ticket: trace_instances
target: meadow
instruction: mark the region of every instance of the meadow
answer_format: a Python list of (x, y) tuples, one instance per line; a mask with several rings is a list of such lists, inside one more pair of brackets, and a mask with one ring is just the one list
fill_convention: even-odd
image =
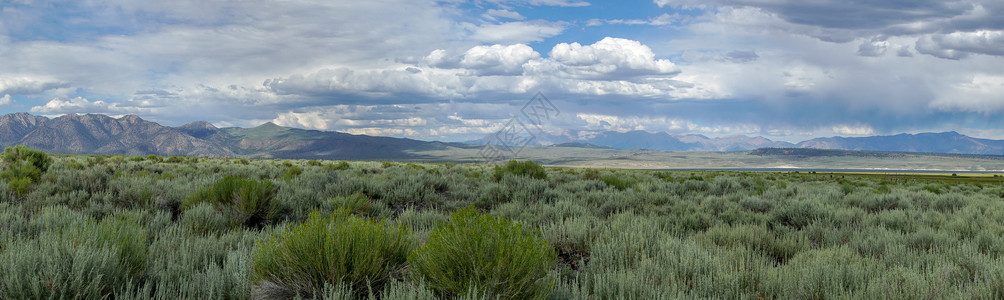
[(646, 171), (579, 168), (544, 168), (532, 162), (511, 162), (502, 166), (451, 164), (135, 156), (49, 155), (21, 147), (5, 150), (0, 178), (0, 299), (698, 299), (1004, 299), (1004, 188), (993, 174), (966, 181), (967, 176), (917, 174), (896, 176), (780, 172)]

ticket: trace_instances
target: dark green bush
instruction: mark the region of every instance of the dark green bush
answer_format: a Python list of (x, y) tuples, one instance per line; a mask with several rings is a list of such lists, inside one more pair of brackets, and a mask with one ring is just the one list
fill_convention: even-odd
[(431, 288), (445, 297), (457, 297), (473, 292), (495, 299), (544, 299), (550, 292), (550, 284), (544, 279), (548, 271), (556, 265), (557, 258), (554, 250), (540, 234), (524, 228), (519, 224), (505, 219), (479, 213), (472, 209), (462, 209), (454, 213), (450, 222), (440, 224), (430, 233), (428, 242), (412, 253), (408, 258), (411, 272)]
[(321, 166), (322, 164), (320, 161), (315, 159), (316, 160), (309, 160), (305, 163), (309, 166)]
[(166, 158), (166, 162), (171, 163), (180, 163), (185, 162), (185, 158), (180, 156), (170, 156), (167, 160)]
[(496, 166), (493, 178), (497, 181), (502, 179), (505, 174), (510, 174), (516, 176), (522, 176), (545, 180), (547, 179), (547, 175), (545, 169), (540, 165), (531, 161), (522, 161), (510, 160), (505, 166)]
[(368, 196), (360, 192), (356, 192), (349, 196), (343, 197), (335, 197), (332, 201), (333, 206), (337, 209), (347, 211), (348, 213), (365, 216), (370, 215), (372, 206), (372, 201)]
[(338, 163), (332, 164), (327, 164), (323, 167), (327, 170), (345, 170), (350, 168), (351, 166), (348, 162), (344, 161), (339, 161)]
[(4, 161), (9, 165), (22, 161), (26, 161), (42, 172), (46, 172), (52, 163), (52, 158), (47, 155), (44, 151), (34, 149), (21, 145), (14, 146), (9, 146), (5, 148), (2, 156)]
[(303, 173), (303, 169), (297, 166), (291, 165), (289, 166), (288, 166), (286, 170), (281, 176), (284, 179), (291, 179), (296, 177), (302, 174)]
[(271, 181), (263, 180), (254, 180), (233, 176), (227, 176), (217, 181), (211, 186), (195, 192), (183, 201), (181, 208), (185, 210), (199, 203), (206, 202), (210, 203), (222, 210), (232, 210), (241, 223), (250, 226), (258, 226), (273, 219), (277, 215), (279, 210), (278, 204), (274, 199), (277, 190)]
[(625, 180), (615, 175), (611, 174), (609, 175), (602, 176), (601, 181), (610, 186), (622, 191), (636, 184), (636, 182), (632, 180)]
[(252, 279), (255, 285), (255, 296), (263, 299), (292, 298), (298, 295), (307, 298), (318, 296), (328, 286), (347, 285), (357, 292), (378, 291), (405, 263), (411, 243), (408, 230), (403, 227), (394, 227), (384, 223), (351, 216), (336, 215), (325, 219), (314, 212), (305, 223), (290, 228), (258, 244), (253, 254)]

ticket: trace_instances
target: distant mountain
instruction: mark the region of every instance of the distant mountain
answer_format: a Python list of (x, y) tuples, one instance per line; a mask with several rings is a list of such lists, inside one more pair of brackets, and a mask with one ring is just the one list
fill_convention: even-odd
[[(812, 139), (795, 144), (781, 141), (775, 141), (762, 137), (751, 137), (740, 135), (710, 138), (702, 135), (686, 134), (653, 133), (644, 131), (634, 131), (622, 132), (612, 131), (592, 132), (571, 130), (558, 135), (542, 134), (535, 136), (534, 145), (551, 145), (567, 143), (581, 143), (620, 149), (644, 149), (664, 151), (709, 151), (714, 152), (737, 151), (746, 151), (764, 148), (800, 148), (872, 151), (977, 154), (1004, 155), (1004, 141), (969, 137), (955, 132), (908, 134), (885, 136), (857, 137), (833, 137)], [(487, 138), (468, 142), (474, 144), (484, 144)]]
[(1004, 141), (975, 138), (960, 134), (954, 132), (907, 134), (902, 134), (887, 136), (855, 137), (841, 137), (819, 138), (813, 139), (799, 143), (795, 146), (801, 148), (853, 150), (904, 152), (945, 153), (966, 154), (985, 154), (1004, 155)]
[(99, 114), (70, 114), (50, 119), (25, 113), (14, 113), (0, 116), (0, 146), (23, 145), (53, 153), (79, 153), (145, 155), (149, 154), (166, 155), (268, 158), (374, 159), (406, 159), (411, 157), (407, 150), (424, 150), (444, 148), (450, 144), (399, 138), (354, 135), (345, 133), (288, 128), (269, 123), (253, 128), (218, 128), (205, 121), (199, 121), (176, 127), (163, 126), (132, 115), (115, 118)]
[[(551, 145), (567, 143), (582, 143), (619, 149), (644, 149), (664, 151), (710, 151), (714, 152), (733, 151), (743, 151), (761, 148), (785, 148), (794, 147), (794, 144), (778, 141), (774, 141), (761, 137), (750, 137), (741, 135), (711, 138), (702, 135), (686, 134), (653, 133), (644, 131), (632, 131), (622, 132), (614, 131), (592, 132), (571, 130), (559, 135), (543, 134), (535, 136), (534, 145)], [(484, 144), (488, 139), (483, 137), (482, 139), (466, 142), (472, 144)]]

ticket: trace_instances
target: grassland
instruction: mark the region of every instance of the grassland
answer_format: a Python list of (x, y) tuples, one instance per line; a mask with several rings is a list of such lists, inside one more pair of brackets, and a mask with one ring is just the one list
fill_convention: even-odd
[[(716, 169), (771, 168), (907, 170), (945, 170), (999, 172), (1004, 175), (1004, 156), (907, 153), (859, 152), (853, 151), (823, 151), (822, 155), (811, 156), (794, 154), (780, 155), (770, 152), (759, 155), (754, 151), (724, 152), (684, 152), (640, 150), (597, 149), (593, 148), (532, 146), (521, 149), (517, 154), (520, 159), (529, 159), (549, 166), (599, 168), (634, 169)], [(475, 163), (483, 160), (476, 147), (469, 148), (443, 147), (443, 148), (411, 152), (427, 161), (432, 162), (450, 161)]]
[[(552, 167), (541, 169), (530, 163), (498, 168), (484, 165), (205, 158), (59, 155), (47, 162), (25, 156), (5, 160), (0, 180), (0, 299), (75, 298), (147, 299), (235, 299), (312, 297), (328, 299), (528, 299), (1004, 299), (1004, 187), (994, 174), (877, 174), (786, 172), (651, 171)], [(739, 160), (746, 153), (707, 154), (707, 161)], [(558, 154), (543, 148), (542, 160), (557, 165), (577, 165), (574, 161), (558, 163)], [(923, 157), (928, 167), (940, 164)], [(36, 173), (29, 165), (45, 165)]]

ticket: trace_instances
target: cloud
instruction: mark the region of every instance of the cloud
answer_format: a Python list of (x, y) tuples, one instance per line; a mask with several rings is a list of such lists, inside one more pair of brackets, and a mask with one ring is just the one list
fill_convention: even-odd
[(105, 113), (110, 114), (133, 113), (144, 113), (150, 111), (137, 108), (124, 107), (116, 103), (110, 103), (103, 101), (90, 101), (82, 97), (76, 97), (74, 98), (56, 98), (52, 99), (42, 106), (34, 106), (29, 110), (32, 112), (51, 114), (82, 113)]
[(69, 83), (47, 80), (41, 80), (24, 77), (6, 76), (0, 75), (0, 94), (25, 95), (33, 95), (56, 89), (68, 87)]
[(637, 41), (619, 38), (607, 37), (591, 45), (584, 46), (578, 43), (562, 43), (555, 45), (549, 53), (549, 57), (554, 61), (563, 65), (572, 76), (583, 78), (609, 78), (613, 76), (622, 76), (626, 77), (650, 75), (668, 75), (678, 73), (679, 69), (671, 61), (664, 59), (656, 59), (651, 49)]
[(882, 56), (886, 51), (890, 44), (886, 41), (874, 40), (863, 42), (859, 47), (858, 51), (858, 55), (870, 57), (875, 57)]
[(316, 112), (298, 113), (292, 112), (280, 113), (276, 118), (272, 120), (273, 123), (280, 126), (295, 127), (311, 129), (325, 130), (328, 129), (328, 122), (325, 118), (321, 117), (320, 112), (314, 111)]
[(12, 98), (10, 94), (4, 94), (4, 96), (2, 97), (0, 97), (0, 106), (6, 106), (12, 104), (13, 102)]
[(530, 47), (524, 44), (507, 45), (505, 46), (497, 44), (490, 46), (477, 46), (467, 50), (459, 63), (459, 66), (468, 69), (474, 70), (480, 75), (517, 75), (523, 72), (522, 66), (529, 61), (540, 57), (540, 55)]
[(559, 22), (535, 21), (519, 21), (517, 22), (508, 22), (499, 24), (467, 25), (472, 32), (471, 38), (478, 41), (498, 43), (525, 43), (539, 41), (555, 36), (564, 31), (566, 24)]
[(517, 20), (523, 20), (526, 18), (517, 12), (509, 10), (503, 9), (489, 9), (485, 14), (485, 16), (494, 20), (498, 17), (499, 18), (505, 18)]
[(947, 59), (961, 59), (973, 54), (1002, 56), (1004, 40), (1001, 36), (1004, 24), (998, 16), (1004, 12), (1004, 3), (992, 0), (910, 1), (841, 1), (833, 0), (813, 1), (781, 0), (777, 1), (731, 0), (699, 1), (695, 0), (655, 0), (656, 4), (666, 7), (703, 10), (708, 14), (702, 18), (706, 27), (730, 25), (736, 30), (752, 33), (777, 32), (809, 36), (823, 41), (843, 43), (860, 39), (867, 40), (859, 46), (858, 53), (863, 56), (881, 56), (889, 45), (884, 44), (884, 40), (890, 37), (909, 37), (915, 39), (917, 52)]
[(504, 4), (525, 4), (539, 6), (549, 6), (572, 7), (579, 7), (588, 6), (591, 4), (585, 1), (567, 0), (486, 0), (489, 2)]
[(1004, 56), (1004, 31), (998, 30), (993, 31), (985, 30), (970, 32), (956, 32), (948, 34), (936, 34), (923, 37), (916, 43), (916, 50), (921, 53), (948, 59), (960, 59), (965, 58), (972, 54), (981, 54), (997, 56)]
[(875, 134), (875, 130), (870, 126), (866, 125), (838, 125), (831, 128), (833, 132), (839, 135), (848, 136), (867, 136)]

